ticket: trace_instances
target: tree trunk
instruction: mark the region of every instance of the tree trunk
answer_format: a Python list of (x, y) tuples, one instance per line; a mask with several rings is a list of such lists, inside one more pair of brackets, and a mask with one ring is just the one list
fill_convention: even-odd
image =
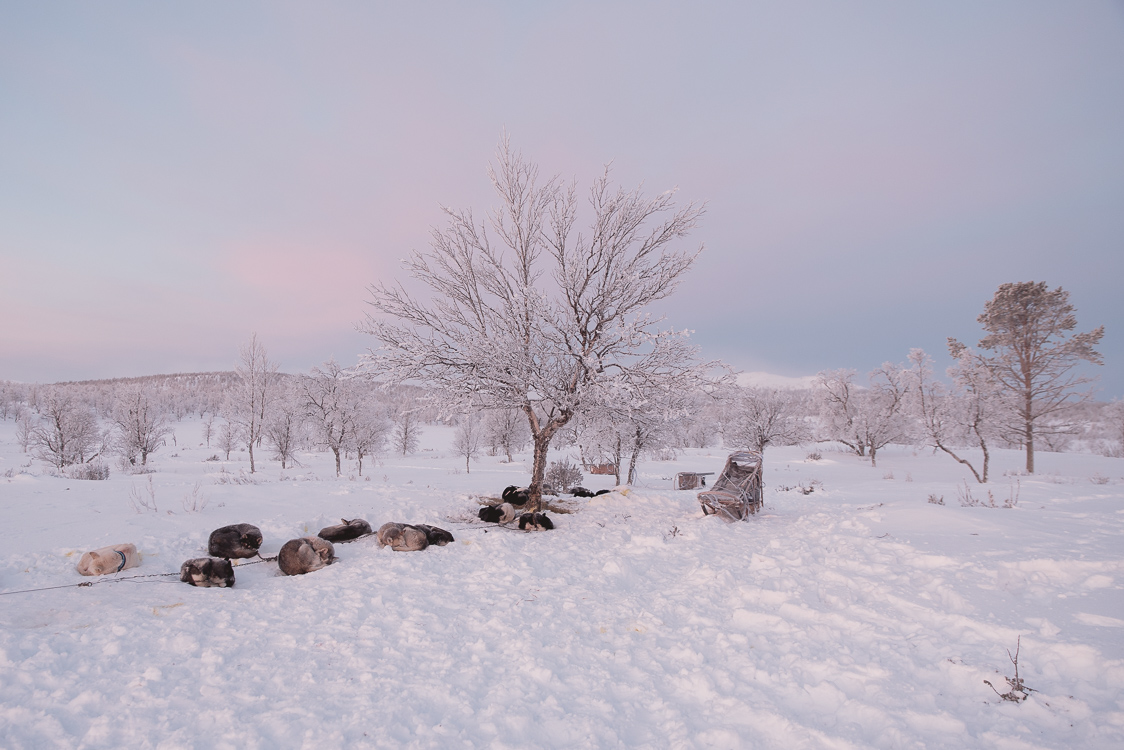
[(332, 447), (333, 452), (335, 457), (335, 464), (337, 477), (341, 476), (341, 464), (340, 449), (337, 447)]
[(636, 428), (630, 459), (627, 476), (629, 485), (634, 484), (637, 459), (640, 452), (643, 446), (643, 442), (640, 428)]
[(1026, 421), (1026, 441), (1025, 445), (1026, 453), (1026, 470), (1028, 474), (1034, 474), (1034, 442), (1033, 423), (1029, 420)]
[(542, 489), (545, 475), (547, 454), (552, 434), (544, 435), (545, 430), (533, 436), (534, 450), (532, 477), (530, 488), (530, 497), (525, 507), (528, 512), (538, 512), (542, 506)]
[(255, 463), (253, 449), (253, 439), (248, 442), (248, 450), (250, 463), (251, 473), (252, 475), (255, 471)]

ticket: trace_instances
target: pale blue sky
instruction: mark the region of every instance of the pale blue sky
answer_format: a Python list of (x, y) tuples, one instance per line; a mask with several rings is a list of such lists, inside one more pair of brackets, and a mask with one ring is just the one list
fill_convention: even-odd
[(484, 210), (492, 201), (484, 171), (503, 130), (545, 170), (588, 181), (610, 160), (620, 181), (710, 202), (695, 239), (707, 249), (676, 297), (663, 306), (672, 326), (691, 328), (705, 353), (746, 369), (796, 376), (838, 366), (868, 370), (919, 345), (943, 362), (944, 337), (981, 338), (975, 319), (1000, 282), (1034, 280), (1070, 290), (1082, 331), (1105, 323), (1103, 396), (1124, 396), (1124, 123), (1124, 4), (1119, 2), (781, 3), (117, 3), (0, 4), (0, 378), (44, 381), (228, 368), (252, 330), (289, 372), (305, 369), (332, 356), (349, 363), (371, 342), (352, 328), (363, 317), (366, 284), (399, 274), (396, 259), (425, 244), (440, 204)]

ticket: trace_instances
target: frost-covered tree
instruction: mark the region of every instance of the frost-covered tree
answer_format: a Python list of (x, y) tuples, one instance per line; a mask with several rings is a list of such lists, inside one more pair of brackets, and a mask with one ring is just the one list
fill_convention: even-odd
[(887, 362), (869, 374), (869, 388), (860, 388), (854, 382), (855, 371), (847, 370), (823, 371), (817, 375), (817, 398), (820, 406), (821, 428), (826, 438), (840, 442), (860, 456), (870, 455), (872, 467), (876, 465), (876, 452), (888, 444), (906, 439), (910, 432), (908, 404), (909, 380), (905, 369)]
[[(390, 432), (391, 424), (385, 417), (382, 411), (368, 393), (366, 397), (360, 397), (349, 444), (351, 449), (355, 450), (358, 464), (358, 472), (361, 477), (363, 457), (377, 455), (383, 451), (386, 445), (387, 437)], [(355, 381), (357, 385), (362, 383)]]
[[(990, 455), (988, 444), (995, 436), (997, 423), (1005, 408), (1001, 394), (989, 371), (965, 351), (948, 373), (954, 382), (950, 389), (932, 376), (932, 359), (922, 349), (912, 349), (909, 358), (913, 366), (910, 372), (913, 382), (913, 405), (926, 441), (969, 469), (980, 484), (988, 482)], [(959, 451), (960, 446), (979, 448), (983, 454), (980, 470)]]
[(724, 443), (731, 448), (745, 448), (762, 452), (770, 445), (796, 445), (810, 438), (810, 433), (805, 416), (807, 411), (804, 394), (796, 391), (760, 387), (738, 388), (732, 404), (732, 410), (723, 427)]
[(278, 364), (268, 358), (266, 350), (253, 333), (249, 342), (240, 347), (240, 357), (235, 369), (237, 380), (226, 401), (226, 419), (239, 427), (239, 433), (245, 441), (249, 455), (251, 474), (255, 472), (255, 462), (254, 447), (260, 444), (269, 413), (269, 404), (273, 398), (278, 378)]
[(526, 417), (517, 409), (495, 409), (486, 413), (484, 420), (484, 428), (485, 438), (490, 447), (491, 454), (496, 455), (502, 452), (506, 457), (508, 464), (513, 461), (513, 453), (522, 450), (526, 447), (529, 435)]
[[(1073, 426), (1065, 417), (1071, 407), (1092, 398), (1091, 390), (1078, 391), (1096, 379), (1073, 372), (1080, 362), (1103, 364), (1103, 356), (1094, 348), (1104, 336), (1104, 325), (1085, 333), (1072, 333), (1076, 326), (1075, 308), (1069, 303), (1069, 294), (1060, 287), (1051, 291), (1044, 282), (1002, 283), (977, 320), (988, 334), (978, 342), (980, 349), (993, 353), (989, 356), (976, 354), (977, 359), (1008, 394), (1012, 417), (1006, 426), (1006, 433), (1026, 448), (1026, 472), (1033, 473), (1036, 439), (1069, 431)], [(960, 358), (966, 347), (951, 337), (948, 343), (954, 357)]]
[(362, 406), (358, 385), (353, 374), (340, 366), (333, 358), (320, 367), (314, 367), (309, 376), (303, 376), (300, 381), (303, 405), (310, 424), (322, 443), (330, 449), (335, 457), (336, 475), (341, 476), (341, 453), (350, 447), (360, 410)]
[(483, 441), (483, 432), (480, 422), (475, 415), (463, 415), (458, 421), (453, 440), (452, 450), (455, 455), (466, 458), (466, 473), (470, 473), (470, 461), (478, 455)]
[(296, 457), (297, 452), (303, 438), (304, 424), (304, 411), (299, 391), (295, 384), (288, 380), (279, 384), (271, 412), (263, 430), (264, 441), (273, 449), (273, 457), (281, 462), (282, 469), (300, 465)]
[(612, 187), (607, 170), (594, 184), (588, 197), (589, 230), (576, 231), (580, 208), (576, 188), (554, 179), (539, 182), (537, 168), (502, 141), (496, 167), (488, 171), (501, 204), (486, 221), (478, 222), (471, 212), (446, 209), (447, 227), (433, 231), (429, 252), (415, 252), (405, 265), (410, 274), (432, 292), (431, 302), (416, 298), (402, 286), (377, 285), (370, 288), (373, 309), (364, 328), (383, 344), (367, 361), (375, 373), (394, 380), (423, 382), (450, 405), (477, 410), (519, 408), (526, 417), (534, 449), (529, 508), (539, 508), (548, 448), (556, 433), (589, 404), (603, 400), (602, 390), (623, 387), (640, 368), (660, 368), (679, 352), (674, 346), (684, 334), (657, 330), (658, 321), (643, 313), (648, 304), (669, 296), (698, 253), (674, 248), (696, 224), (703, 210), (693, 204), (676, 209), (671, 191), (649, 199), (639, 191)]
[(102, 440), (95, 412), (92, 407), (78, 398), (69, 388), (58, 387), (41, 394), (37, 402), (39, 413), (39, 422), (32, 428), (30, 446), (35, 457), (45, 461), (60, 469), (68, 465), (85, 462), (87, 456), (93, 458)]
[(141, 465), (146, 467), (148, 456), (164, 444), (164, 440), (171, 430), (163, 411), (146, 386), (139, 383), (132, 383), (118, 390), (115, 403), (110, 412), (110, 418), (115, 434), (115, 443), (120, 454), (132, 464), (139, 455)]
[(393, 420), (393, 426), (390, 438), (393, 450), (400, 455), (405, 456), (418, 451), (421, 431), (421, 422), (417, 408), (407, 406), (398, 411)]
[(225, 460), (230, 460), (230, 454), (238, 445), (241, 437), (238, 426), (228, 421), (224, 421), (219, 430), (217, 438), (217, 446), (225, 455)]

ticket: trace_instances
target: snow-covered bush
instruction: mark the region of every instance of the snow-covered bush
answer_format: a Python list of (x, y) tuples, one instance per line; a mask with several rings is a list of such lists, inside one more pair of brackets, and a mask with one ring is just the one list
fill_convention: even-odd
[(564, 492), (568, 491), (571, 487), (579, 485), (583, 480), (582, 472), (566, 458), (551, 463), (545, 475), (545, 482), (559, 491)]

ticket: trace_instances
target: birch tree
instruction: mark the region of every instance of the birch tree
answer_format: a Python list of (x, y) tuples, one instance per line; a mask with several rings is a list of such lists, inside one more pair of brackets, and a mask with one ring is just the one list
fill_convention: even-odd
[(844, 444), (861, 457), (869, 454), (872, 466), (876, 466), (877, 451), (889, 444), (906, 439), (910, 433), (908, 403), (909, 381), (905, 369), (888, 362), (869, 374), (869, 388), (859, 388), (854, 382), (854, 371), (847, 370), (825, 371), (818, 374), (817, 381), (823, 428), (828, 438)]
[(726, 445), (732, 448), (747, 448), (763, 453), (768, 445), (796, 445), (811, 437), (805, 418), (805, 396), (797, 392), (772, 388), (751, 387), (740, 389), (733, 406), (733, 413), (723, 430)]
[[(1042, 435), (1067, 431), (1072, 426), (1065, 418), (1070, 408), (1091, 398), (1093, 392), (1079, 389), (1093, 382), (1094, 378), (1078, 374), (1074, 370), (1080, 362), (1103, 365), (1103, 356), (1094, 348), (1104, 336), (1104, 325), (1085, 333), (1072, 333), (1076, 327), (1075, 309), (1069, 302), (1069, 294), (1060, 287), (1051, 291), (1044, 282), (1002, 283), (977, 320), (988, 334), (979, 341), (979, 348), (993, 354), (976, 356), (978, 363), (986, 368), (1009, 396), (1012, 418), (1005, 427), (1007, 435), (1026, 448), (1026, 472), (1033, 473), (1036, 439)], [(949, 338), (949, 349), (961, 353), (967, 348), (955, 339)]]
[(341, 476), (341, 453), (351, 445), (360, 408), (360, 401), (352, 374), (344, 370), (333, 358), (320, 367), (314, 367), (309, 375), (301, 378), (302, 402), (310, 422), (322, 443), (332, 451), (335, 459), (336, 476)]
[[(914, 382), (914, 405), (928, 443), (969, 469), (979, 483), (988, 483), (990, 455), (988, 443), (994, 437), (997, 421), (1004, 408), (999, 390), (987, 369), (983, 367), (966, 351), (953, 351), (954, 356), (959, 356), (956, 364), (947, 371), (954, 381), (951, 390), (932, 377), (932, 359), (922, 349), (912, 349), (909, 359), (914, 364), (911, 372)], [(982, 457), (979, 470), (958, 448), (963, 445), (981, 449)]]
[(39, 422), (31, 429), (30, 444), (36, 458), (43, 460), (60, 469), (66, 466), (86, 461), (87, 456), (95, 451), (102, 438), (94, 411), (89, 405), (81, 401), (65, 388), (54, 388), (41, 395), (37, 403), (39, 411)]
[(250, 463), (251, 474), (255, 473), (255, 461), (254, 448), (261, 442), (268, 415), (270, 401), (274, 397), (278, 374), (278, 364), (268, 358), (266, 350), (253, 333), (249, 342), (240, 347), (240, 358), (235, 370), (237, 380), (227, 401), (226, 419), (239, 428), (238, 432), (246, 442)]
[(669, 296), (697, 256), (698, 249), (679, 249), (680, 241), (695, 227), (704, 210), (693, 203), (677, 209), (672, 191), (648, 199), (640, 189), (626, 190), (611, 185), (607, 167), (588, 194), (589, 229), (576, 230), (581, 210), (576, 187), (554, 178), (540, 181), (537, 167), (512, 150), (505, 137), (489, 175), (500, 204), (481, 222), (470, 212), (444, 208), (447, 224), (432, 231), (430, 249), (413, 253), (404, 263), (407, 272), (431, 292), (430, 300), (413, 296), (401, 283), (372, 285), (365, 330), (382, 343), (364, 362), (373, 374), (390, 380), (423, 382), (454, 412), (517, 408), (526, 417), (534, 450), (529, 508), (539, 508), (549, 445), (558, 431), (589, 405), (604, 400), (602, 390), (628, 387), (628, 377), (647, 367), (665, 367), (678, 352), (674, 345), (687, 333), (658, 330), (660, 321), (644, 313), (648, 305)]
[(142, 466), (146, 466), (148, 456), (160, 447), (171, 430), (160, 406), (152, 399), (144, 386), (136, 384), (124, 387), (117, 395), (117, 400), (110, 412), (110, 416), (116, 435), (116, 443), (119, 451), (130, 463), (134, 463), (139, 454)]

